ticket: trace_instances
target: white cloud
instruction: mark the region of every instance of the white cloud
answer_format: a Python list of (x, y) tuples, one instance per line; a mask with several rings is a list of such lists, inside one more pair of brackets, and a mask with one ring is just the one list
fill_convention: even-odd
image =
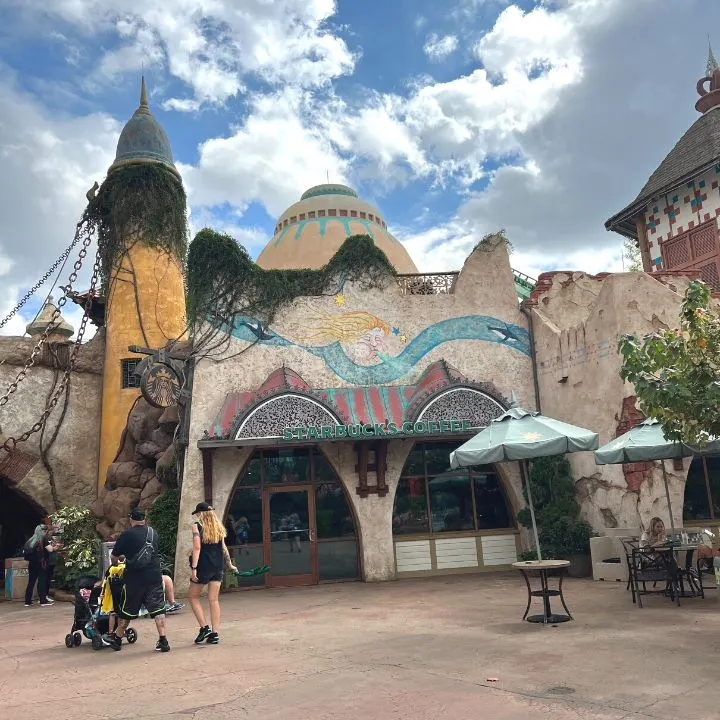
[[(222, 103), (244, 89), (244, 78), (255, 75), (270, 83), (287, 83), (304, 87), (322, 86), (334, 78), (352, 71), (356, 59), (344, 41), (327, 29), (326, 23), (336, 12), (335, 0), (210, 0), (202, 4), (194, 0), (117, 0), (111, 4), (103, 0), (59, 0), (49, 3), (39, 0), (10, 0), (25, 12), (29, 22), (36, 24), (44, 17), (53, 22), (58, 19), (71, 24), (87, 37), (107, 36), (119, 42), (119, 47), (107, 50), (102, 57), (97, 70), (99, 76), (109, 76), (146, 67), (160, 66), (192, 88), (194, 100), (200, 103)], [(195, 109), (194, 105), (178, 102), (170, 106), (177, 110)]]
[(433, 61), (442, 61), (454, 53), (458, 46), (459, 42), (458, 37), (454, 35), (447, 35), (440, 37), (435, 33), (431, 33), (427, 38), (423, 49), (428, 58)]

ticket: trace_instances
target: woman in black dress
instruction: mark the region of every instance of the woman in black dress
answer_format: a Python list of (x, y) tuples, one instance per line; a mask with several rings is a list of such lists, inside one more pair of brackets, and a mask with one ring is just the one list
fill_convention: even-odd
[[(217, 644), (219, 640), (220, 610), (219, 595), (225, 569), (237, 572), (225, 543), (226, 530), (210, 505), (204, 502), (198, 504), (193, 514), (197, 518), (192, 525), (193, 548), (190, 560), (192, 574), (189, 598), (191, 607), (200, 627), (195, 643)], [(201, 601), (202, 588), (207, 585), (208, 589), (208, 601), (211, 625), (207, 625)]]

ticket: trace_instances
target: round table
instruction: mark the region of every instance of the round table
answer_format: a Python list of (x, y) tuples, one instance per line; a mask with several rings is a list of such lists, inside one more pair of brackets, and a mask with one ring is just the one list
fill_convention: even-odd
[[(563, 573), (569, 567), (570, 562), (566, 560), (534, 560), (536, 561), (515, 562), (512, 566), (521, 572), (526, 583), (528, 592), (528, 600), (523, 619), (533, 623), (554, 624), (565, 622), (573, 619), (565, 602), (562, 591)], [(541, 597), (543, 601), (543, 614), (528, 616), (533, 597)], [(556, 614), (551, 611), (550, 602), (550, 597), (559, 597), (566, 615)], [(552, 571), (559, 571), (559, 581), (557, 590), (549, 589), (548, 573)], [(529, 575), (539, 575), (541, 588), (537, 590), (532, 590)]]

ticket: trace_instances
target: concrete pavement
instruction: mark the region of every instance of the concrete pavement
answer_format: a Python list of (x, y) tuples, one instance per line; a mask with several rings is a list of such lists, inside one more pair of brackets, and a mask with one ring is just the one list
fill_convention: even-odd
[(155, 625), (147, 620), (136, 623), (140, 641), (116, 654), (110, 649), (94, 652), (88, 643), (70, 650), (63, 645), (73, 617), (70, 604), (28, 609), (18, 603), (0, 603), (0, 718), (69, 718), (197, 718), (233, 717), (268, 720), (330, 720), (477, 718), (516, 720), (531, 718), (622, 720), (664, 719), (703, 720), (720, 717), (720, 691), (717, 674), (720, 601), (714, 588), (705, 599), (687, 599), (679, 609), (662, 597), (648, 598), (644, 610), (634, 607), (623, 585), (569, 579), (565, 596), (576, 621), (552, 628), (521, 622), (526, 594), (522, 579), (513, 573), (428, 579), (371, 585), (352, 583), (297, 589), (235, 593), (223, 596), (222, 645), (193, 647), (196, 624), (189, 608), (169, 618), (170, 654), (154, 653)]

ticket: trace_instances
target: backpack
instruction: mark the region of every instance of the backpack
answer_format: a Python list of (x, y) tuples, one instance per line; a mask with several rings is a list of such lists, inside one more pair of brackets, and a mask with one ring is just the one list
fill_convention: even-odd
[(153, 544), (154, 536), (154, 532), (152, 528), (148, 526), (146, 538), (145, 542), (141, 548), (133, 558), (126, 559), (126, 568), (134, 570), (141, 570), (149, 567), (155, 558), (155, 548)]
[(34, 540), (34, 535), (24, 544), (22, 552), (24, 560), (29, 561), (35, 556), (37, 549), (38, 544)]

